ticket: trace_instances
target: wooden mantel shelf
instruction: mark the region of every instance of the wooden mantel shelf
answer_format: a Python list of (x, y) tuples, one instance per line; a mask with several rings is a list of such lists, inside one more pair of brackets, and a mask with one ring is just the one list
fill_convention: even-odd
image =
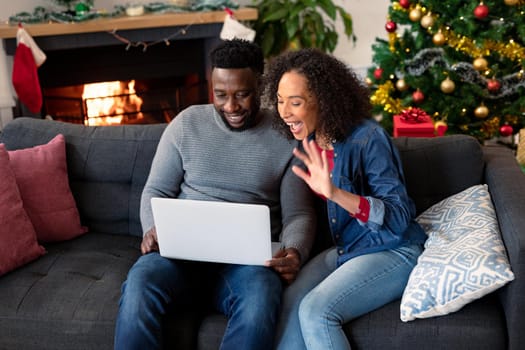
[[(168, 27), (201, 24), (219, 23), (223, 22), (226, 14), (224, 11), (204, 11), (200, 12), (182, 12), (162, 14), (148, 14), (134, 17), (126, 16), (111, 18), (102, 18), (72, 23), (56, 23), (24, 24), (25, 29), (34, 37), (45, 36), (68, 35), (72, 34), (100, 32), (118, 30), (133, 30), (138, 29)], [(257, 10), (254, 8), (240, 8), (234, 11), (234, 15), (237, 20), (246, 21), (257, 19)], [(17, 29), (17, 25), (2, 24), (0, 27), (0, 39), (16, 38)]]

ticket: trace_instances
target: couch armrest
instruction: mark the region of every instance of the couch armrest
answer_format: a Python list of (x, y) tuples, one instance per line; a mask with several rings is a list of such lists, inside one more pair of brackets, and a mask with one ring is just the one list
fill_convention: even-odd
[(507, 323), (510, 350), (517, 349), (525, 345), (525, 333), (522, 328), (525, 323), (525, 176), (519, 167), (512, 151), (506, 147), (496, 146), (485, 146), (483, 151), (486, 163), (485, 180), (488, 186), (496, 212), (501, 232), (508, 254), (512, 269), (515, 275), (515, 280), (502, 289), (499, 294), (504, 310)]

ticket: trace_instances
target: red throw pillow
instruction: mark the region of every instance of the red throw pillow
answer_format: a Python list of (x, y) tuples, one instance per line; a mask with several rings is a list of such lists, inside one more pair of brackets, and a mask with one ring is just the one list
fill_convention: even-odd
[(34, 227), (39, 241), (48, 242), (68, 240), (87, 232), (87, 228), (81, 225), (77, 207), (69, 186), (66, 158), (65, 139), (63, 135), (59, 134), (46, 144), (19, 150), (9, 151), (10, 164), (15, 176), (25, 209)]
[(0, 144), (0, 252), (0, 276), (37, 258), (45, 253), (45, 249), (38, 244), (35, 231), (27, 214), (24, 208), (16, 182), (14, 173), (10, 167), (8, 154), (3, 144)]

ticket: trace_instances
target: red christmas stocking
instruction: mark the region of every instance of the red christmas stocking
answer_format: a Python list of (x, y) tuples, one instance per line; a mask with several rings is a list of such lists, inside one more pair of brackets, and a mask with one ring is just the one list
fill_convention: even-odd
[(38, 66), (42, 64), (45, 59), (45, 55), (39, 48), (23, 27), (19, 26), (17, 37), (17, 46), (14, 58), (12, 80), (14, 88), (21, 102), (25, 104), (31, 112), (36, 113), (40, 111), (42, 106), (42, 95), (37, 70)]

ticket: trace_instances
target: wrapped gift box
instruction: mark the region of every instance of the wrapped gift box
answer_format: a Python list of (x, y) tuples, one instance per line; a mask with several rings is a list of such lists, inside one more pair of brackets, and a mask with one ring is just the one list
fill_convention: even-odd
[(404, 136), (413, 137), (435, 137), (435, 131), (433, 123), (429, 117), (426, 121), (410, 122), (404, 121), (400, 115), (395, 115), (393, 118), (393, 136), (396, 137)]

